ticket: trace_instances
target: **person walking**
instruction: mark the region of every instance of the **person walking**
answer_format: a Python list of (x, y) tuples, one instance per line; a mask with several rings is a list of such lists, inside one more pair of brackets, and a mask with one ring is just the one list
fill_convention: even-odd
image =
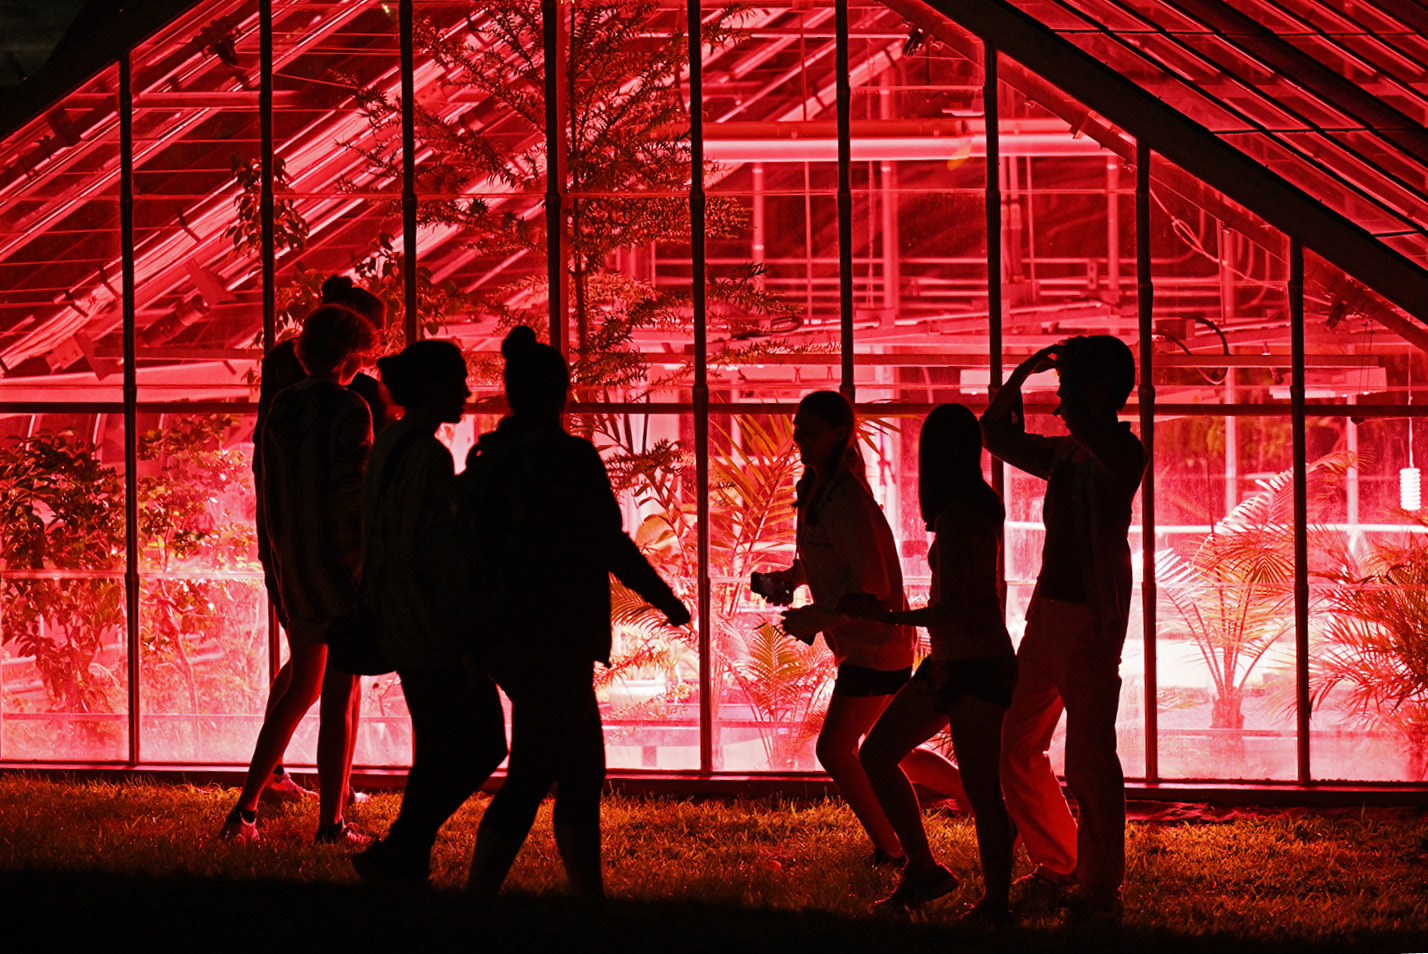
[(485, 781), (507, 755), (504, 716), (497, 690), (489, 675), (474, 664), (464, 619), (467, 597), (453, 461), (449, 450), (435, 436), (440, 425), (460, 422), (469, 393), (465, 360), (455, 343), (425, 339), (377, 362), (382, 383), (403, 414), (376, 438), (363, 491), (363, 590), (366, 604), (380, 621), (381, 645), (387, 659), (395, 665), (412, 722), (413, 757), (399, 814), (384, 838), (351, 859), (362, 880), (423, 885), (429, 878), (431, 852), (441, 826)]
[(599, 808), (605, 771), (603, 731), (592, 681), (592, 662), (609, 663), (611, 648), (610, 574), (665, 614), (668, 626), (688, 624), (689, 612), (622, 529), (620, 510), (599, 454), (590, 442), (567, 433), (561, 423), (570, 383), (568, 366), (556, 350), (538, 341), (530, 328), (520, 325), (503, 340), (505, 396), (511, 412), (493, 432), (483, 435), (470, 453), (463, 479), (472, 515), (469, 555), (475, 564), (473, 588), (480, 600), (473, 615), (477, 640), (495, 678), (512, 703), (511, 753), (507, 776), (480, 821), (467, 888), (477, 898), (496, 895), (530, 830), (541, 799), (555, 786), (554, 836), (572, 893), (587, 898), (603, 897)]

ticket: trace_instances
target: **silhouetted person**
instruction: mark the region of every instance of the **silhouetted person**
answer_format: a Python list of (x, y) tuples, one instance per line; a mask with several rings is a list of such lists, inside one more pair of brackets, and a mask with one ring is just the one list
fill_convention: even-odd
[(897, 834), (880, 806), (857, 754), (860, 742), (890, 700), (910, 678), (916, 630), (911, 626), (851, 618), (836, 609), (839, 599), (850, 594), (867, 593), (898, 611), (906, 609), (901, 568), (893, 534), (867, 483), (857, 448), (853, 407), (843, 395), (833, 391), (816, 391), (804, 396), (795, 415), (793, 437), (805, 470), (797, 485), (797, 554), (793, 567), (770, 574), (782, 591), (774, 601), (788, 603), (798, 584), (807, 583), (814, 603), (783, 612), (783, 627), (789, 635), (810, 642), (821, 631), (838, 665), (836, 680), (816, 746), (817, 757), (837, 785), (874, 844), (873, 864), (900, 863), (904, 856)]
[[(1141, 441), (1117, 417), (1135, 383), (1135, 365), (1129, 347), (1111, 335), (1073, 337), (1032, 355), (1014, 370), (981, 419), (987, 450), (1008, 463), (1048, 482), (1042, 511), (1045, 531), (1042, 566), (1026, 616), (1026, 629), (1018, 651), (1019, 679), (1004, 727), (1002, 779), (1007, 806), (1036, 869), (1026, 880), (1028, 892), (1054, 893), (1076, 881), (1079, 890), (1070, 900), (1072, 917), (1118, 918), (1124, 869), (1124, 785), (1115, 727), (1121, 681), (1118, 671), (1128, 620), (1132, 581), (1128, 533), (1132, 504), (1147, 462)], [(1060, 374), (1058, 412), (1071, 436), (1049, 437), (1025, 433), (1021, 389), (1028, 375), (1053, 368)], [(1063, 708), (1067, 717), (1065, 767), (1067, 783), (1080, 808), (1080, 827), (1074, 821), (1046, 754)]]
[[(276, 394), (307, 377), (296, 351), (297, 337), (290, 337), (277, 344), (265, 354), (260, 367), (259, 398), (254, 436), (253, 466), (256, 487), (262, 488), (262, 431)], [(376, 332), (385, 325), (385, 304), (370, 292), (355, 286), (351, 278), (343, 275), (331, 275), (321, 285), (321, 303), (341, 305), (364, 317)], [(359, 371), (347, 386), (367, 401), (375, 433), (379, 433), (391, 415), (377, 380)], [(270, 600), (278, 611), (279, 622), (285, 627), (287, 623), (278, 595), (267, 538), (261, 531), (266, 519), (264, 498), (261, 489), (257, 496), (258, 554)], [(285, 800), (296, 800), (315, 796), (287, 773), (280, 761), (266, 789), (269, 794)], [(285, 662), (279, 670), (270, 689), (267, 712), (286, 690), (291, 676), (291, 662)], [(361, 692), (354, 694), (349, 723), (353, 728), (351, 738), (355, 744), (355, 727), (359, 718)], [(349, 791), (348, 801), (366, 799), (365, 795)]]
[(949, 726), (965, 793), (974, 815), (985, 890), (982, 898), (964, 917), (991, 924), (1008, 923), (1014, 834), (1002, 796), (999, 774), (1002, 726), (1016, 679), (1016, 659), (1005, 624), (997, 584), (998, 554), (1004, 509), (998, 494), (982, 479), (981, 434), (976, 416), (961, 404), (941, 404), (924, 421), (919, 440), (919, 506), (928, 530), (936, 534), (928, 556), (933, 578), (926, 608), (891, 612), (882, 601), (862, 594), (843, 600), (843, 610), (858, 618), (923, 626), (929, 631), (930, 654), (883, 712), (862, 745), (860, 757), (870, 783), (908, 858), (898, 889), (878, 905), (890, 908), (911, 908), (955, 889), (958, 878), (936, 861), (927, 840), (915, 791), (899, 763), (920, 744)]
[(275, 396), (261, 434), (263, 522), (259, 529), (267, 538), (269, 558), (290, 648), (291, 676), (269, 707), (239, 801), (222, 828), (224, 838), (257, 840), (256, 807), (301, 718), (321, 696), (317, 759), (319, 774), (319, 842), (363, 846), (368, 839), (342, 820), (355, 727), (350, 720), (357, 688), (356, 677), (327, 668), (326, 628), (333, 620), (358, 604), (362, 483), (372, 439), (371, 416), (365, 400), (345, 388), (376, 346), (374, 330), (364, 319), (343, 306), (320, 306), (305, 321), (297, 343), (297, 354), (309, 376)]
[(382, 382), (404, 414), (376, 437), (364, 486), (363, 589), (366, 604), (381, 620), (382, 648), (397, 668), (413, 727), (413, 758), (399, 815), (385, 838), (352, 859), (363, 880), (421, 884), (429, 878), (430, 854), (441, 826), (506, 757), (505, 720), (496, 687), (487, 674), (472, 667), (465, 615), (469, 613), (457, 508), (456, 480), (450, 451), (434, 436), (440, 424), (460, 422), (469, 393), (466, 364), (459, 347), (447, 341), (423, 340), (378, 361)]
[(566, 433), (561, 420), (570, 383), (565, 359), (521, 325), (503, 341), (505, 391), (511, 413), (471, 451), (464, 476), (472, 512), (474, 581), (483, 605), (475, 624), (492, 672), (512, 703), (511, 754), (507, 776), (481, 819), (468, 888), (483, 898), (497, 893), (529, 831), (542, 798), (555, 785), (554, 835), (573, 892), (584, 897), (602, 897), (599, 805), (605, 770), (603, 732), (592, 682), (592, 662), (608, 663), (611, 649), (610, 573), (664, 613), (670, 626), (686, 625), (690, 614), (622, 529), (620, 510), (597, 450), (587, 441)]

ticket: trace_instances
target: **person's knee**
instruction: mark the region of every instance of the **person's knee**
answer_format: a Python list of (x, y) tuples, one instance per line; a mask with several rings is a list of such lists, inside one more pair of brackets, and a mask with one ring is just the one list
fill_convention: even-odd
[(858, 761), (868, 774), (884, 774), (895, 769), (907, 753), (899, 753), (875, 739), (870, 738), (857, 750), (856, 755)]
[(858, 763), (859, 756), (856, 743), (830, 735), (822, 735), (817, 741), (815, 753), (820, 765), (831, 774), (836, 774)]

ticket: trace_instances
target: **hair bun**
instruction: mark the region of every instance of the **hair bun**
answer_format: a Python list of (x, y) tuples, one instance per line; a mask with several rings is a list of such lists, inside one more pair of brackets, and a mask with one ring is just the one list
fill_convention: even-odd
[(540, 345), (534, 331), (529, 326), (519, 325), (511, 330), (502, 342), (501, 353), (508, 361), (530, 353)]
[(335, 274), (326, 278), (321, 285), (321, 297), (324, 302), (343, 300), (345, 296), (349, 296), (354, 288), (353, 280), (347, 275)]

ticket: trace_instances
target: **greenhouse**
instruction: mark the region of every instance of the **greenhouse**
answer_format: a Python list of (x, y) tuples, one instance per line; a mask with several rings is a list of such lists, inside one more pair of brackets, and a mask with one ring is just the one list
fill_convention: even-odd
[[(458, 460), (502, 415), (498, 342), (513, 324), (530, 323), (570, 358), (576, 383), (568, 426), (600, 447), (631, 534), (696, 615), (680, 630), (616, 585), (614, 663), (597, 676), (611, 774), (712, 782), (819, 772), (812, 744), (832, 683), (832, 656), (782, 634), (775, 609), (749, 591), (748, 576), (794, 559), (792, 409), (809, 390), (838, 389), (856, 402), (869, 478), (897, 537), (913, 603), (926, 599), (928, 537), (916, 506), (918, 423), (943, 401), (983, 410), (1008, 371), (1035, 350), (1075, 334), (1115, 334), (1136, 353), (1140, 382), (1123, 414), (1152, 453), (1131, 528), (1136, 594), (1121, 669), (1119, 748), (1130, 785), (1399, 786), (1428, 782), (1428, 522), (1418, 461), (1428, 456), (1428, 106), (1428, 7), (1419, 0), (790, 0), (780, 3), (384, 0), (158, 0), (129, 8), (78, 39), (0, 105), (0, 766), (223, 770), (246, 764), (284, 648), (257, 560), (251, 459), (260, 359), (313, 309), (324, 277), (343, 273), (387, 302), (386, 347), (430, 336), (458, 341), (473, 373), (469, 414), (441, 435)], [(1003, 557), (1008, 627), (1018, 638), (1042, 555), (1041, 481), (991, 460), (988, 473), (1008, 505)], [(396, 675), (364, 679), (357, 771), (401, 770), (411, 762), (411, 728)], [(1028, 395), (1029, 429), (1057, 433), (1055, 375), (1037, 376)], [(314, 711), (287, 759), (312, 763)]]

